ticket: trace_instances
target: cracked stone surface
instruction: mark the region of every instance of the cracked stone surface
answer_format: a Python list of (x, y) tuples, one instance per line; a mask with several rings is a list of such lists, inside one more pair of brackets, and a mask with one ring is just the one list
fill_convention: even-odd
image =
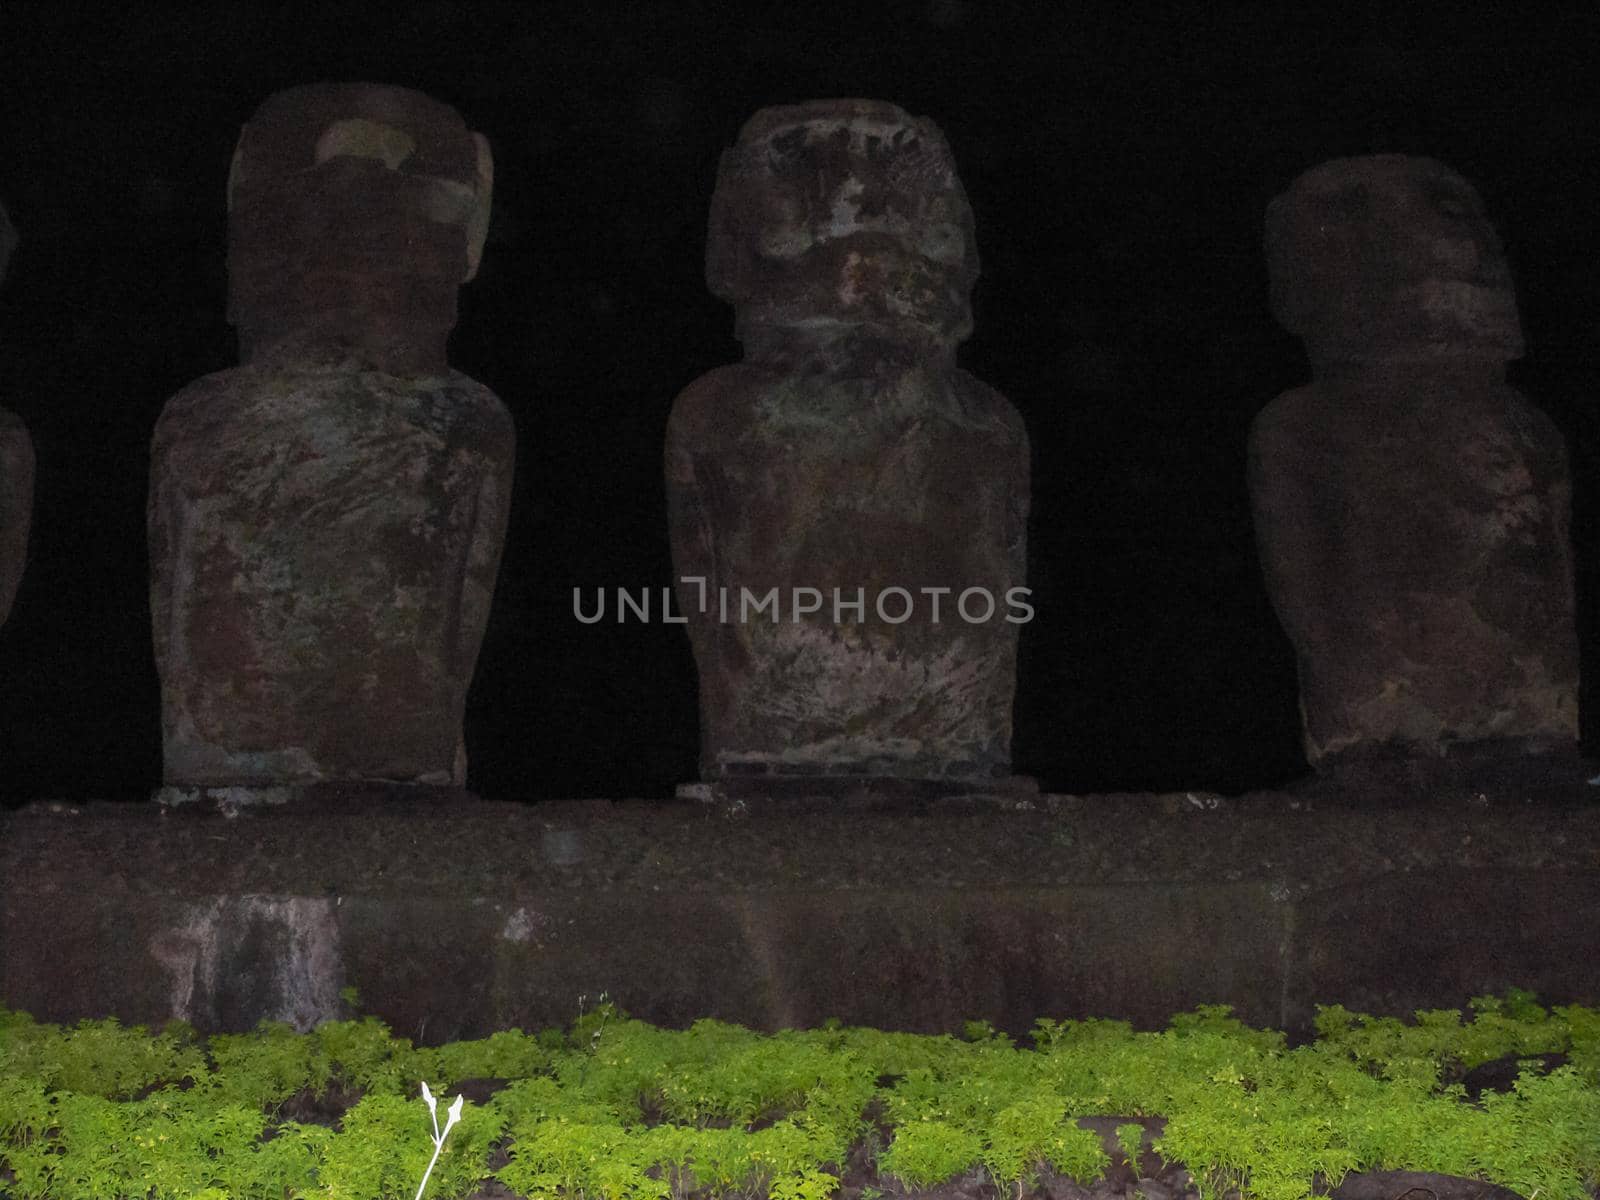
[[(722, 160), (710, 220), (706, 277), (713, 292), (734, 305), (745, 361), (702, 376), (678, 396), (668, 427), (666, 461), (673, 567), (699, 674), (703, 780), (723, 782), (873, 776), (952, 781), (996, 781), (1008, 778), (1017, 634), (1024, 610), (1007, 602), (1012, 589), (1024, 587), (1030, 451), (1021, 417), (1005, 398), (955, 365), (955, 348), (972, 328), (968, 296), (978, 270), (972, 215), (944, 138), (934, 124), (877, 101), (841, 100), (767, 109), (753, 116)], [(766, 597), (776, 588), (778, 612), (750, 610), (742, 596)]]
[(1331, 769), (1354, 755), (1444, 756), (1466, 746), (1498, 746), (1506, 753), (1576, 752), (1578, 671), (1567, 451), (1555, 424), (1504, 381), (1506, 363), (1523, 350), (1515, 298), (1501, 244), (1474, 189), (1454, 171), (1430, 159), (1382, 155), (1331, 161), (1305, 173), (1269, 207), (1266, 238), (1275, 315), (1305, 343), (1315, 380), (1278, 397), (1256, 419), (1250, 443), (1250, 491), (1269, 594), (1297, 654), (1306, 754), (1319, 769)]
[(344, 779), (458, 786), (465, 781), (462, 716), (498, 570), (510, 493), (515, 438), (510, 415), (492, 391), (447, 367), (444, 344), (455, 319), (456, 289), (474, 273), (486, 226), (492, 172), (487, 145), (453, 110), (417, 93), (377, 85), (343, 84), (294, 88), (266, 100), (242, 133), (229, 181), (230, 317), (240, 332), (243, 365), (193, 382), (167, 404), (155, 429), (148, 514), (154, 642), (162, 686), (164, 781), (170, 786), (259, 787)]

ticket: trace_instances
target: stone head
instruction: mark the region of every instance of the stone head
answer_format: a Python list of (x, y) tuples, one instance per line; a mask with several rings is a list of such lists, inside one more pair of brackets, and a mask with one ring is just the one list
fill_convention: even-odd
[(979, 271), (972, 213), (944, 137), (931, 121), (912, 117), (894, 105), (870, 100), (829, 100), (760, 110), (743, 128), (735, 145), (723, 154), (710, 213), (706, 274), (711, 291), (736, 306), (741, 327), (863, 326), (888, 337), (930, 337), (953, 346), (971, 331), (969, 293)]
[(1511, 275), (1500, 242), (1477, 192), (1457, 173), (1436, 160), (1394, 154), (1331, 160), (1302, 174), (1267, 208), (1266, 241), (1273, 312), (1284, 327), (1302, 339), (1315, 366), (1442, 359), (1504, 363), (1521, 355), (1523, 342)]
[(443, 340), (455, 323), (456, 289), (476, 272), (488, 225), (493, 169), (489, 146), (453, 109), (417, 92), (384, 85), (349, 83), (299, 86), (275, 94), (261, 105), (241, 133), (228, 180), (230, 313), (246, 353), (293, 336), (327, 334), (370, 345), (413, 339), (436, 347), (442, 361)]

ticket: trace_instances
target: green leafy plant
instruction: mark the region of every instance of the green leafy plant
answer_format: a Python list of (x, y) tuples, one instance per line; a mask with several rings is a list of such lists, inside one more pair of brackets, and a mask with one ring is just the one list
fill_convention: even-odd
[(206, 1057), (194, 1046), (188, 1028), (176, 1022), (161, 1034), (152, 1036), (144, 1026), (123, 1027), (114, 1019), (86, 1020), (69, 1029), (35, 1022), (25, 1014), (0, 1011), (0, 1074), (36, 1077), (49, 1088), (108, 1097), (127, 1097), (164, 1082), (176, 1082), (187, 1076), (200, 1077), (206, 1073)]
[(809, 1170), (792, 1175), (780, 1176), (773, 1180), (768, 1189), (769, 1200), (828, 1200), (839, 1186), (839, 1179), (821, 1170)]
[(912, 1187), (923, 1187), (942, 1182), (962, 1173), (979, 1161), (985, 1151), (982, 1139), (976, 1134), (941, 1121), (926, 1120), (922, 1123), (904, 1126), (896, 1130), (893, 1142), (879, 1155), (878, 1164), (881, 1170), (895, 1176)]
[[(177, 1024), (157, 1033), (100, 1021), (63, 1029), (0, 1009), (0, 1189), (15, 1200), (331, 1200), (468, 1195), (489, 1179), (539, 1200), (683, 1200), (722, 1196), (771, 1200), (830, 1200), (849, 1154), (866, 1142), (885, 1177), (919, 1189), (980, 1172), (1010, 1197), (1046, 1168), (1088, 1183), (1111, 1165), (1101, 1139), (1077, 1122), (1086, 1115), (1166, 1118), (1153, 1151), (1187, 1166), (1207, 1200), (1235, 1189), (1247, 1200), (1304, 1200), (1317, 1174), (1331, 1185), (1352, 1169), (1435, 1170), (1489, 1180), (1543, 1200), (1589, 1200), (1600, 1176), (1600, 1011), (1574, 1006), (1545, 1010), (1526, 992), (1475, 999), (1469, 1012), (1421, 1012), (1410, 1022), (1322, 1008), (1315, 1042), (1289, 1050), (1281, 1033), (1248, 1028), (1221, 1005), (1177, 1015), (1165, 1031), (1140, 1034), (1118, 1021), (1038, 1021), (1028, 1050), (977, 1021), (961, 1037), (931, 1037), (840, 1026), (767, 1035), (712, 1020), (672, 1032), (632, 1019), (605, 1000), (558, 1034), (511, 1031), (439, 1048), (416, 1048), (371, 1017), (327, 1023), (308, 1036), (268, 1022), (249, 1033), (201, 1039)], [(441, 1129), (429, 1084), (432, 1150), (415, 1138), (415, 1081), (509, 1080), (480, 1106), (457, 1099)], [(1512, 1090), (1468, 1104), (1458, 1074), (1478, 1061), (1560, 1052), (1568, 1064), (1543, 1074), (1531, 1060)], [(339, 1105), (337, 1128), (288, 1119), (309, 1104)], [(1136, 1172), (1145, 1133), (1130, 1121), (1115, 1137)]]
[(208, 1083), (220, 1101), (253, 1107), (275, 1106), (305, 1087), (319, 1094), (325, 1090), (333, 1068), (316, 1040), (299, 1034), (287, 1023), (264, 1021), (249, 1034), (213, 1036), (207, 1043), (207, 1053), (214, 1067)]
[(1116, 1126), (1115, 1135), (1121, 1149), (1136, 1180), (1141, 1177), (1142, 1150), (1145, 1130), (1142, 1125), (1135, 1123), (1126, 1123)]

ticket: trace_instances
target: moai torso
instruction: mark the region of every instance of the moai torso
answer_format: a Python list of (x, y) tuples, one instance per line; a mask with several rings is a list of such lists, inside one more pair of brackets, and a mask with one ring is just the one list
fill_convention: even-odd
[[(31, 441), (19, 417), (0, 406), (0, 626), (4, 624), (10, 613), (21, 578), (26, 556), (31, 516), (35, 462)], [(0, 285), (4, 281), (11, 254), (18, 241), (4, 206), (0, 204)]]
[(1433, 160), (1385, 155), (1333, 161), (1304, 174), (1269, 209), (1267, 242), (1276, 315), (1308, 347), (1315, 382), (1280, 396), (1257, 418), (1251, 437), (1251, 492), (1263, 565), (1274, 605), (1297, 652), (1306, 752), (1313, 764), (1329, 767), (1351, 752), (1439, 755), (1477, 745), (1529, 750), (1571, 748), (1576, 743), (1578, 666), (1569, 532), (1570, 483), (1563, 439), (1549, 419), (1504, 382), (1505, 363), (1521, 354), (1521, 335), (1509, 270), (1478, 196), (1461, 177)]
[[(709, 781), (882, 777), (1002, 786), (1008, 780), (1017, 631), (1025, 616), (1025, 530), (1028, 506), (1029, 446), (1019, 414), (1000, 394), (955, 366), (954, 348), (970, 329), (968, 293), (978, 271), (971, 215), (943, 138), (935, 127), (884, 103), (840, 101), (765, 110), (750, 121), (722, 162), (708, 237), (708, 278), (713, 292), (735, 304), (746, 360), (698, 379), (678, 397), (668, 426), (667, 469), (674, 567), (699, 673), (703, 779)], [(778, 617), (745, 606), (776, 590)]]
[(269, 98), (242, 133), (230, 180), (230, 315), (240, 334), (243, 366), (198, 380), (168, 402), (154, 435), (149, 513), (154, 639), (162, 686), (165, 783), (170, 787), (277, 787), (335, 780), (463, 785), (462, 714), (497, 574), (510, 491), (515, 438), (509, 415), (495, 395), (444, 362), (458, 285), (473, 274), (486, 225), (492, 174), (487, 144), (450, 109), (416, 93), (374, 84), (302, 86)]

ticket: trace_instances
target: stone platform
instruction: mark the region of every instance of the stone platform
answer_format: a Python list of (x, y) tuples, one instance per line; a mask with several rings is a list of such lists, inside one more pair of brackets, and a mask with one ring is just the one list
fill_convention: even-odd
[(1306, 1032), (1319, 1002), (1398, 1016), (1520, 986), (1551, 1002), (1600, 1003), (1600, 790), (1569, 782), (1376, 794), (1322, 784), (1233, 798), (1204, 793), (1037, 797), (1030, 807), (950, 804), (898, 795), (833, 811), (739, 810), (691, 803), (482, 801), (464, 793), (307, 795), (274, 806), (38, 803), (0, 814), (0, 1003), (54, 1022), (109, 1015), (151, 1025), (178, 1016), (205, 1030), (244, 1030), (266, 1016), (300, 1025), (351, 1014), (339, 995), (348, 986), (398, 1034), (424, 1043), (567, 1023), (603, 992), (633, 1015), (672, 1027), (708, 1016), (766, 1029), (842, 1021), (923, 1032), (956, 1031), (971, 1018), (1020, 1034), (1038, 1017), (1120, 1016), (1148, 1029), (1199, 1003), (1229, 1003), (1249, 1022)]

